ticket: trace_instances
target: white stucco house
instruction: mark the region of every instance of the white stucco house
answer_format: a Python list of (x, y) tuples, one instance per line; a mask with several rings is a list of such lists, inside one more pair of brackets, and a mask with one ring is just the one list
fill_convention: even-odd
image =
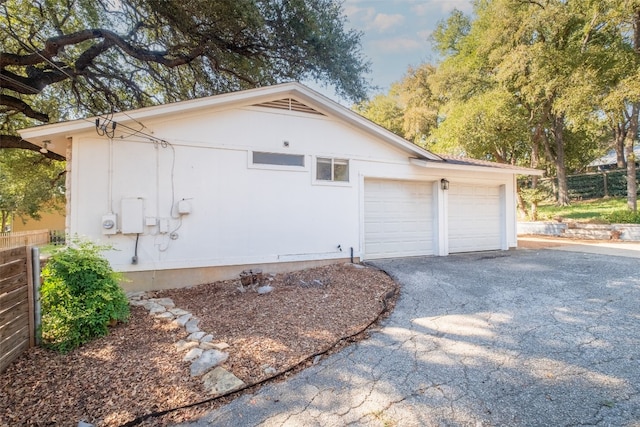
[(444, 256), (455, 252), (505, 250), (516, 246), (516, 174), (542, 174), (536, 170), (478, 161), (441, 157), (416, 146), (299, 83), (278, 85), (118, 113), (112, 116), (71, 121), (25, 129), (19, 133), (26, 140), (67, 157), (67, 232), (112, 245), (116, 250), (105, 253), (115, 270), (125, 272), (131, 281), (124, 286), (129, 289), (156, 289), (185, 286), (233, 277), (246, 268), (260, 268), (267, 272), (277, 272), (330, 262), (424, 255)]

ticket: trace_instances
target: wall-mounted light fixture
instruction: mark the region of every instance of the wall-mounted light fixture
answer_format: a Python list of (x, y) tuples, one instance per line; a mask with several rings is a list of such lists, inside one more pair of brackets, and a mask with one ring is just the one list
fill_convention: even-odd
[(51, 142), (50, 140), (45, 140), (44, 139), (43, 144), (42, 148), (39, 151), (43, 154), (49, 153), (48, 152), (48, 147)]
[(441, 189), (444, 190), (448, 190), (449, 188), (449, 182), (448, 180), (443, 178), (440, 182), (441, 184)]

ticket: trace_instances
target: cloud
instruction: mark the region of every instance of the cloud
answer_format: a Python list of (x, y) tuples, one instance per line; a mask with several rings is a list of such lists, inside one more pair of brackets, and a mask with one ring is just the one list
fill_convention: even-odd
[(405, 37), (394, 37), (396, 38), (381, 39), (374, 41), (372, 44), (376, 51), (383, 53), (397, 53), (413, 51), (424, 48), (424, 42), (422, 42), (413, 38)]
[(378, 31), (379, 32), (384, 32), (394, 27), (401, 25), (404, 21), (404, 17), (399, 14), (395, 14), (391, 15), (382, 13), (378, 13), (371, 24), (370, 28)]
[(426, 1), (421, 1), (417, 2), (411, 6), (411, 11), (418, 16), (423, 16), (431, 14), (439, 14), (443, 12), (447, 14), (453, 10), (457, 9), (467, 14), (472, 12), (473, 8), (471, 0), (428, 0)]

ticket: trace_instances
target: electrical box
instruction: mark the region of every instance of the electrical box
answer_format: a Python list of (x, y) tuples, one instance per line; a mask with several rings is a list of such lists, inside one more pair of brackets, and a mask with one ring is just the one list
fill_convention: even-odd
[(124, 234), (136, 234), (144, 232), (144, 202), (142, 198), (123, 198), (121, 202), (121, 232)]
[(163, 233), (167, 233), (169, 230), (169, 220), (166, 218), (161, 218), (159, 221), (159, 232), (165, 234)]
[(101, 225), (103, 235), (113, 235), (117, 233), (117, 215), (112, 213), (102, 215), (102, 220)]
[(149, 227), (156, 226), (157, 224), (157, 218), (155, 217), (146, 217), (145, 220), (145, 225)]
[(192, 213), (191, 212), (191, 205), (189, 201), (185, 200), (182, 200), (178, 202), (178, 212), (180, 215), (184, 215)]

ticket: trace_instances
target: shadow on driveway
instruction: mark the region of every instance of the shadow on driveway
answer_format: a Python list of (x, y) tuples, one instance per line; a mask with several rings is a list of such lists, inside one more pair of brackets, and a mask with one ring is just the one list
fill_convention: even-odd
[(351, 346), (284, 382), (267, 385), (252, 395), (245, 395), (190, 425), (338, 426), (347, 425), (378, 426), (481, 426), (508, 425), (512, 426), (639, 425), (640, 415), (640, 263), (630, 258), (594, 254), (548, 250), (519, 250), (508, 252), (492, 252), (376, 261), (374, 265), (386, 271), (401, 284), (401, 296), (393, 313), (369, 339)]

